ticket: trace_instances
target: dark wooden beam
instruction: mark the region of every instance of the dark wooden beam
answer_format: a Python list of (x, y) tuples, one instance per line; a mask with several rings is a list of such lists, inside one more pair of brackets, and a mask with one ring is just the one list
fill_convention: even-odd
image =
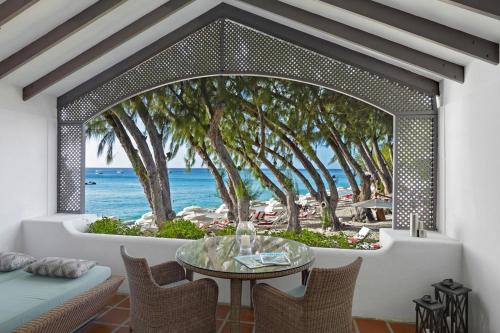
[[(425, 38), (460, 52), (494, 64), (499, 64), (499, 44), (449, 27), (433, 21), (425, 19), (391, 7), (373, 1), (361, 0), (320, 0), (329, 4), (383, 23)], [(500, 14), (500, 1), (495, 1), (497, 7)], [(478, 2), (471, 0), (468, 2)], [(466, 0), (460, 2), (467, 2)]]
[(34, 82), (23, 88), (23, 99), (27, 100), (34, 96), (98, 58), (129, 40), (140, 33), (174, 13), (181, 8), (193, 0), (171, 0), (143, 16), (124, 28), (113, 34), (87, 50), (40, 78)]
[(496, 0), (440, 0), (442, 1), (462, 7), (494, 18), (500, 19), (500, 1)]
[(79, 97), (89, 92), (152, 57), (205, 26), (220, 18), (227, 18), (291, 43), (306, 48), (323, 55), (356, 66), (394, 81), (397, 81), (432, 95), (439, 95), (439, 86), (438, 82), (357, 52), (272, 21), (226, 4), (221, 4), (205, 13), (125, 59), (62, 95), (58, 99), (58, 108), (70, 103)]
[(0, 27), (15, 17), (28, 8), (40, 0), (7, 0), (0, 4)]
[(45, 51), (54, 46), (107, 13), (127, 0), (100, 0), (47, 33), (30, 44), (4, 59), (0, 63), (0, 79), (4, 77), (24, 64), (28, 62)]
[(246, 0), (244, 1), (259, 8), (317, 29), (369, 49), (420, 68), (433, 73), (441, 77), (464, 83), (464, 67), (460, 65), (422, 52), (372, 34), (332, 20), (327, 18), (298, 8), (276, 0)]

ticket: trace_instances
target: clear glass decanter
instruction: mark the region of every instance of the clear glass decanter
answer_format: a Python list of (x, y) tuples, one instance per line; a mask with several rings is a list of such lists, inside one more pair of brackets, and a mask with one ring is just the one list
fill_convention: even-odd
[(241, 221), (238, 225), (236, 231), (236, 239), (240, 247), (240, 255), (247, 255), (252, 254), (252, 247), (254, 243), (256, 236), (256, 229), (251, 221)]

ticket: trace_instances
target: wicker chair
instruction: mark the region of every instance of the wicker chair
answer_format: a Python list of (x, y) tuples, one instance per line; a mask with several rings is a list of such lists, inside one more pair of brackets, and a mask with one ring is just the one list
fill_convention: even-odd
[(255, 333), (327, 333), (352, 333), (352, 303), (356, 280), (363, 259), (359, 258), (347, 266), (330, 269), (312, 269), (303, 296), (299, 288), (295, 290), (296, 297), (265, 284), (257, 284), (253, 290), (253, 297), (255, 312)]
[(130, 291), (130, 325), (131, 331), (139, 333), (160, 333), (164, 332), (175, 333), (214, 333), (216, 329), (216, 311), (218, 295), (218, 288), (216, 282), (210, 279), (202, 279), (191, 282), (185, 280), (186, 275), (184, 269), (177, 263), (172, 261), (149, 267), (146, 259), (129, 257), (123, 245), (121, 247), (121, 254), (126, 268)]

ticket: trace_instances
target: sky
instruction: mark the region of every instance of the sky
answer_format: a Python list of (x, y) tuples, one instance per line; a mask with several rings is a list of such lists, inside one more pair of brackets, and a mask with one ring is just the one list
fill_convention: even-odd
[[(109, 165), (106, 163), (105, 156), (97, 157), (97, 150), (98, 142), (94, 140), (87, 140), (86, 149), (86, 167), (91, 168), (104, 168), (108, 167), (117, 168), (130, 168), (131, 165), (123, 149), (118, 142), (116, 143), (113, 163)], [(187, 148), (184, 146), (179, 149), (177, 154), (168, 164), (169, 168), (184, 168), (185, 166), (184, 158)], [(327, 164), (331, 158), (332, 154), (330, 149), (326, 147), (320, 147), (318, 150), (318, 154), (321, 161), (331, 168), (337, 168), (340, 166), (336, 163), (329, 165)], [(203, 167), (200, 159), (197, 155), (196, 164), (192, 167), (196, 168)], [(298, 167), (302, 167), (297, 160), (294, 164)]]

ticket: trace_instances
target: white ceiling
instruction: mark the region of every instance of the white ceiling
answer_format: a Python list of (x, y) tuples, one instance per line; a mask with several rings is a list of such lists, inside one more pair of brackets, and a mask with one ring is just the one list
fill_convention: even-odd
[[(23, 87), (29, 84), (165, 2), (165, 0), (129, 0), (15, 71), (3, 79), (18, 86)], [(184, 8), (69, 76), (48, 89), (44, 93), (55, 96), (59, 96), (146, 46), (220, 3), (222, 0), (195, 0)], [(0, 28), (0, 60), (4, 58), (30, 43), (95, 2), (97, 0), (80, 0), (76, 1), (58, 0), (44, 0), (37, 3)], [(466, 66), (473, 58), (455, 51), (423, 38), (366, 18), (316, 0), (280, 0), (289, 4), (343, 23), (438, 57)], [(408, 12), (496, 42), (500, 42), (500, 21), (438, 0), (376, 0), (379, 2)], [(338, 38), (256, 8), (240, 0), (223, 0), (227, 3), (308, 33), (396, 65), (436, 80), (440, 78), (422, 69), (364, 48), (349, 41)]]

